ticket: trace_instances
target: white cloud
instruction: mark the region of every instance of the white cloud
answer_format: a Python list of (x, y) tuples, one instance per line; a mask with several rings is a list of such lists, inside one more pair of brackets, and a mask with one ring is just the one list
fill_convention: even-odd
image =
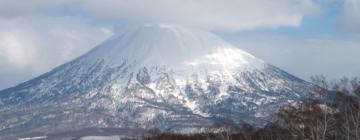
[(30, 47), (26, 48), (24, 46), (23, 48), (24, 44), (20, 44), (23, 42), (19, 42), (17, 37), (15, 36), (19, 36), (15, 33), (3, 33), (5, 34), (0, 34), (1, 41), (0, 42), (0, 59), (1, 57), (2, 61), (5, 61), (9, 63), (13, 66), (17, 68), (23, 68), (28, 64), (29, 58), (33, 55), (33, 51), (35, 50), (31, 50)]
[(13, 18), (9, 19), (0, 18), (0, 85), (0, 89), (4, 88), (29, 79), (39, 75), (67, 61), (69, 61), (95, 46), (113, 33), (106, 27), (104, 27), (90, 24), (90, 23), (78, 19), (68, 18), (33, 17), (31, 18)]

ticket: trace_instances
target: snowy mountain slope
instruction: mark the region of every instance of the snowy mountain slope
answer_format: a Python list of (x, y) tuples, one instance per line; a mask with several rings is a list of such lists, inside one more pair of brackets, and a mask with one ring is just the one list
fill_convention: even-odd
[(168, 25), (143, 25), (129, 28), (109, 39), (88, 53), (41, 76), (12, 88), (0, 91), (0, 135), (17, 134), (27, 131), (52, 132), (93, 127), (106, 128), (159, 128), (163, 130), (178, 131), (194, 130), (209, 127), (226, 122), (233, 124), (239, 124), (244, 121), (257, 125), (263, 125), (280, 106), (286, 103), (299, 100), (307, 95), (313, 86), (308, 83), (264, 62), (248, 53), (241, 50), (209, 32)]

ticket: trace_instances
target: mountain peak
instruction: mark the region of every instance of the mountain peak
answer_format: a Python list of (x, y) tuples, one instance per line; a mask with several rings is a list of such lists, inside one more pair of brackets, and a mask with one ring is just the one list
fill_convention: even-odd
[(90, 128), (108, 128), (143, 129), (158, 128), (165, 131), (182, 132), (195, 132), (226, 122), (233, 122), (234, 127), (240, 126), (243, 121), (259, 126), (265, 125), (282, 105), (301, 100), (311, 89), (312, 85), (260, 60), (248, 53), (228, 43), (219, 37), (209, 32), (176, 26), (168, 25), (145, 25), (125, 28), (121, 33), (114, 36), (81, 57), (27, 82), (0, 92), (0, 139), (9, 139), (3, 136), (14, 136), (42, 132), (55, 135), (59, 132), (68, 132)]
[(113, 36), (107, 41), (96, 48), (85, 57), (88, 59), (104, 59), (109, 66), (119, 66), (124, 60), (131, 63), (135, 63), (139, 66), (165, 66), (175, 70), (184, 69), (193, 69), (204, 68), (208, 70), (222, 69), (255, 68), (261, 68), (263, 64), (263, 61), (240, 49), (228, 43), (221, 38), (214, 34), (206, 31), (182, 27), (181, 26), (161, 24), (148, 24), (140, 26), (132, 26), (125, 29), (118, 34)]

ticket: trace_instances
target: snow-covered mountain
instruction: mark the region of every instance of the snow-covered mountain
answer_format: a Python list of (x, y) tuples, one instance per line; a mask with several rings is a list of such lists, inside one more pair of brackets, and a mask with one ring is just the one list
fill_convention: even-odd
[(234, 125), (240, 124), (244, 121), (256, 125), (263, 125), (269, 120), (271, 115), (278, 110), (281, 105), (298, 100), (308, 95), (312, 85), (281, 70), (228, 43), (214, 34), (204, 31), (169, 25), (145, 25), (141, 26), (130, 27), (101, 44), (86, 54), (78, 58), (36, 78), (12, 88), (0, 91), (0, 135), (20, 134), (30, 132), (53, 132), (95, 127), (100, 128), (142, 128), (146, 129), (155, 128), (172, 131), (187, 131), (210, 127), (224, 123)]

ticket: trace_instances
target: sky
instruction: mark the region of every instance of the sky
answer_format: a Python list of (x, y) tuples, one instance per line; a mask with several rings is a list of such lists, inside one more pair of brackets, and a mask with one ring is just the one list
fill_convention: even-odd
[(312, 76), (321, 74), (326, 76), (330, 79), (336, 79), (345, 76), (351, 77), (360, 76), (360, 0), (229, 0), (87, 0), (28, 0), (24, 1), (0, 0), (0, 89), (5, 89), (36, 77), (85, 53), (109, 37), (115, 34), (129, 24), (159, 23), (174, 24), (198, 28), (216, 33), (232, 43), (269, 63), (281, 68), (294, 75), (307, 80)]

